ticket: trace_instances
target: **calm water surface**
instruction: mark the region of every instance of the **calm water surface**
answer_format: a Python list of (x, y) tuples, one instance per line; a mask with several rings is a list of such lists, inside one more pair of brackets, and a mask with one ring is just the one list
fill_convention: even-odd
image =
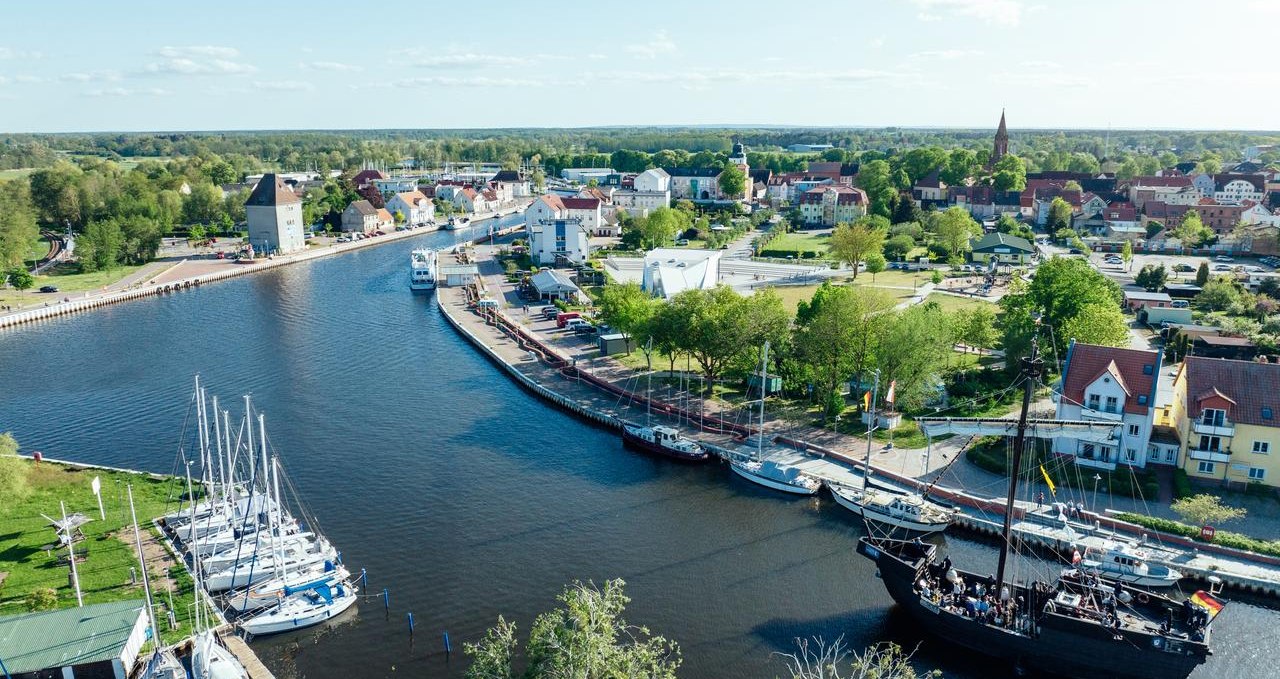
[[(526, 630), (534, 615), (553, 606), (556, 593), (570, 580), (624, 577), (633, 600), (627, 618), (680, 641), (688, 677), (772, 677), (783, 671), (775, 653), (790, 651), (795, 637), (843, 635), (855, 647), (890, 638), (914, 646), (909, 624), (896, 613), (869, 563), (852, 552), (859, 528), (831, 500), (794, 500), (748, 485), (720, 466), (682, 467), (622, 450), (616, 435), (565, 415), (517, 388), (444, 323), (430, 296), (409, 294), (406, 283), (409, 249), (451, 244), (459, 235), (443, 232), (207, 286), (167, 298), (133, 303), (0, 333), (0, 430), (12, 430), (25, 447), (54, 457), (170, 472), (194, 373), (227, 401), (251, 391), (292, 480), (353, 569), (367, 568), (370, 591), (390, 590), (391, 612), (372, 599), (327, 629), (253, 642), (269, 666), (280, 676), (331, 677), (459, 676), (466, 665), (459, 650), (502, 614)], [(1263, 608), (1234, 601), (1217, 624), (1217, 655), (1197, 676), (1274, 676), (1280, 655), (1271, 641), (1280, 615)], [(954, 677), (992, 677), (990, 668), (945, 647), (925, 644), (916, 658)], [(995, 562), (990, 546), (952, 538), (955, 558)], [(453, 656), (443, 653), (442, 633), (449, 631)], [(409, 637), (407, 612), (415, 614), (416, 635)]]

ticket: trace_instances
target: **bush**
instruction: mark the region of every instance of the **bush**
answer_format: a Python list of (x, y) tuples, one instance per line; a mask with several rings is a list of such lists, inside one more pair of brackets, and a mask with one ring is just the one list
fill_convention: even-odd
[(57, 607), (58, 601), (57, 591), (52, 588), (41, 588), (33, 591), (26, 601), (27, 608), (32, 611), (40, 611), (51, 610)]
[(1187, 472), (1183, 468), (1174, 469), (1173, 478), (1173, 490), (1175, 498), (1179, 498), (1190, 497), (1193, 493)]
[[(1117, 519), (1143, 526), (1154, 530), (1200, 540), (1200, 528), (1180, 522), (1161, 518), (1129, 513), (1117, 513)], [(1280, 541), (1269, 541), (1227, 531), (1216, 531), (1213, 544), (1274, 556), (1280, 556)]]

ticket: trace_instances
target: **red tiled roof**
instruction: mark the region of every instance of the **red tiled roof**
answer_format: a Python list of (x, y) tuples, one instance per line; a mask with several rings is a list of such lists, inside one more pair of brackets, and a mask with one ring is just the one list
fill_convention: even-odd
[[(1200, 416), (1203, 399), (1219, 396), (1234, 403), (1227, 415), (1227, 419), (1236, 423), (1272, 427), (1280, 427), (1280, 420), (1274, 418), (1280, 415), (1280, 364), (1188, 356), (1182, 369), (1185, 373), (1186, 385), (1186, 415), (1193, 419)], [(1262, 417), (1264, 407), (1273, 415), (1271, 419)]]
[(563, 209), (593, 210), (598, 208), (602, 202), (596, 198), (572, 197), (559, 198)]
[(376, 179), (385, 179), (386, 177), (381, 171), (372, 169), (363, 170), (355, 175), (352, 180), (356, 185), (360, 185)]
[[(1123, 412), (1144, 415), (1148, 412), (1158, 369), (1159, 353), (1154, 351), (1099, 346), (1074, 342), (1070, 350), (1066, 372), (1063, 378), (1062, 396), (1070, 403), (1086, 404), (1085, 388), (1113, 368), (1119, 384), (1129, 395), (1124, 404)], [(1137, 398), (1145, 394), (1149, 404), (1140, 405)], [(1150, 365), (1150, 375), (1143, 368)]]
[(563, 211), (565, 207), (560, 196), (555, 194), (547, 194), (540, 197), (539, 201), (545, 204), (557, 213)]
[(1192, 185), (1192, 178), (1185, 176), (1138, 176), (1131, 178), (1128, 182), (1130, 186), (1157, 187), (1186, 187)]

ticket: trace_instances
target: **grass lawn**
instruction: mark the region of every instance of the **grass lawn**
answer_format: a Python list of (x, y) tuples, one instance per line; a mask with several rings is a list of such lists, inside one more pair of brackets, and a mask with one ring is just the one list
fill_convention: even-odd
[(19, 179), (27, 176), (36, 171), (36, 168), (20, 168), (14, 169), (0, 170), (0, 180)]
[[(19, 502), (6, 497), (0, 508), (0, 571), (6, 574), (0, 587), (0, 616), (28, 611), (28, 598), (36, 589), (51, 588), (56, 591), (58, 608), (75, 606), (76, 602), (63, 549), (48, 553), (43, 547), (57, 541), (55, 533), (41, 513), (53, 517), (61, 516), (59, 501), (65, 501), (68, 514), (81, 512), (93, 520), (82, 528), (86, 539), (76, 544), (77, 568), (85, 604), (144, 598), (142, 584), (131, 585), (131, 569), (138, 567), (125, 486), (131, 483), (139, 521), (145, 534), (153, 518), (177, 509), (184, 483), (177, 480), (158, 480), (146, 475), (96, 470), (80, 470), (46, 462), (38, 465), (24, 459), (31, 493)], [(181, 629), (171, 633), (164, 631), (165, 639), (174, 641), (189, 633), (189, 619), (192, 608), (192, 582), (180, 564), (169, 572), (153, 549), (147, 550), (154, 597), (162, 621), (171, 596)], [(95, 476), (100, 477), (106, 520), (100, 520), (90, 483)]]
[(852, 279), (853, 284), (911, 288), (928, 283), (931, 279), (931, 272), (910, 272), (894, 270), (887, 270), (874, 275), (865, 271), (857, 275), (856, 279)]
[(967, 298), (946, 294), (933, 293), (928, 296), (925, 301), (937, 303), (945, 312), (952, 312), (963, 309), (970, 309), (979, 306), (986, 305), (991, 307), (992, 311), (996, 310), (994, 304), (981, 299)]
[[(73, 264), (61, 264), (52, 268), (48, 274), (37, 276), (32, 288), (24, 292), (13, 289), (0, 289), (0, 304), (17, 306), (35, 305), (40, 303), (58, 301), (72, 293), (99, 290), (103, 287), (117, 282), (140, 269), (142, 265), (122, 266), (110, 270), (87, 273), (78, 273), (78, 266)], [(59, 293), (38, 293), (39, 288), (46, 285), (56, 285), (59, 289)]]
[[(802, 286), (781, 286), (770, 288), (777, 292), (790, 312), (794, 315), (800, 301), (810, 301), (819, 285), (804, 285)], [(912, 297), (912, 291), (893, 287), (886, 288), (881, 285), (882, 281), (877, 281), (876, 287), (899, 302)], [(862, 274), (867, 277), (865, 283), (866, 287), (872, 287), (869, 275)], [(856, 285), (863, 285), (861, 275)]]
[(791, 232), (783, 234), (771, 241), (765, 249), (767, 256), (785, 256), (791, 254), (799, 258), (801, 252), (814, 252), (823, 255), (829, 251), (830, 234), (818, 234), (810, 232)]

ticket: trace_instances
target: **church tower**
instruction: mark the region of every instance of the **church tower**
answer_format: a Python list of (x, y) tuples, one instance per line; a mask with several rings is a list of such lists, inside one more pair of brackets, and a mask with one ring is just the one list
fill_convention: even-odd
[(1005, 113), (1003, 108), (998, 128), (994, 140), (993, 150), (990, 159), (990, 164), (993, 166), (1008, 153), (1008, 135), (1006, 126)]

